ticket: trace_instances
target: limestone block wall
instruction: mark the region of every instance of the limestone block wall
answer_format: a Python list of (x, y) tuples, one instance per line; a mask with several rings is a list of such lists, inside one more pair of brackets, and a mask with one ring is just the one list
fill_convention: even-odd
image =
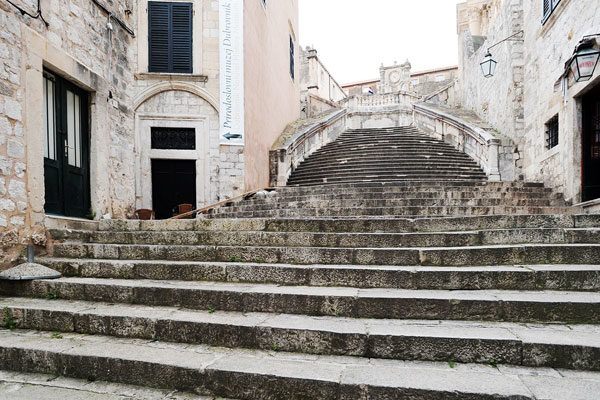
[[(42, 13), (50, 26), (45, 26), (41, 20), (23, 16), (7, 2), (0, 2), (0, 238), (1, 248), (0, 265), (5, 267), (15, 259), (24, 244), (31, 243), (41, 245), (45, 243), (44, 217), (43, 123), (42, 72), (46, 68), (90, 92), (90, 177), (92, 213), (122, 218), (130, 212), (134, 202), (133, 113), (130, 87), (133, 81), (132, 63), (135, 53), (132, 36), (113, 21), (114, 30), (107, 29), (108, 15), (89, 0), (41, 0)], [(135, 30), (135, 13), (130, 0), (106, 1), (106, 7)], [(36, 1), (18, 3), (35, 14)]]
[[(147, 0), (142, 0), (138, 4), (139, 13), (138, 20), (140, 40), (138, 40), (138, 55), (136, 59), (136, 78), (134, 90), (136, 97), (134, 104), (136, 112), (136, 147), (135, 152), (137, 160), (136, 208), (152, 208), (152, 194), (150, 164), (152, 158), (196, 160), (196, 167), (197, 208), (239, 195), (244, 189), (244, 176), (245, 163), (243, 146), (220, 145), (218, 112), (220, 91), (219, 36), (219, 12), (218, 1), (191, 0), (194, 12), (193, 37), (193, 74), (148, 73), (148, 65), (147, 40), (143, 39), (147, 34), (148, 17), (147, 10)], [(150, 130), (151, 126), (172, 127), (196, 127), (196, 151), (166, 151), (150, 149)]]
[[(484, 8), (483, 15), (470, 11), (471, 23), (459, 31), (459, 66), (460, 102), (464, 108), (472, 110), (483, 119), (487, 121), (497, 130), (510, 138), (522, 149), (522, 141), (524, 125), (523, 92), (525, 55), (523, 42), (505, 42), (491, 49), (494, 60), (498, 62), (495, 74), (492, 78), (485, 78), (482, 73), (480, 64), (483, 60), (489, 47), (501, 40), (523, 29), (524, 25), (523, 10), (523, 0), (494, 0), (485, 2), (475, 1), (470, 3), (481, 3)], [(482, 18), (486, 21), (477, 21), (473, 14)], [(476, 26), (475, 33), (470, 30), (469, 26)]]
[[(524, 75), (524, 111), (527, 116), (525, 130), (525, 172), (528, 179), (541, 181), (563, 192), (568, 200), (578, 203), (581, 199), (582, 149), (581, 151), (581, 102), (579, 96), (600, 81), (600, 68), (596, 68), (596, 78), (586, 82), (576, 83), (570, 78), (565, 95), (563, 95), (559, 78), (564, 70), (564, 65), (571, 55), (578, 41), (585, 35), (600, 32), (600, 8), (595, 0), (578, 1), (567, 0), (561, 1), (545, 25), (541, 24), (542, 11), (540, 2), (524, 2), (526, 53)], [(545, 123), (555, 116), (559, 115), (559, 145), (549, 151), (546, 146)]]
[[(469, 0), (464, 4), (458, 6), (459, 51), (460, 77), (459, 84), (460, 102), (463, 107), (473, 110), (497, 130), (512, 139), (518, 145), (517, 163), (526, 180), (539, 181), (564, 193), (566, 200), (577, 202), (581, 201), (582, 183), (582, 151), (581, 96), (600, 81), (600, 71), (596, 70), (596, 77), (587, 82), (575, 83), (571, 77), (564, 83), (561, 78), (566, 60), (570, 58), (577, 43), (584, 35), (598, 33), (600, 25), (600, 9), (595, 0), (561, 0), (548, 20), (542, 23), (542, 2), (517, 0)], [(479, 64), (483, 60), (487, 47), (523, 29), (523, 42), (505, 42), (491, 49), (493, 57), (498, 63), (494, 77), (486, 79), (482, 75)], [(559, 145), (549, 150), (546, 145), (546, 123), (555, 116), (559, 118)]]

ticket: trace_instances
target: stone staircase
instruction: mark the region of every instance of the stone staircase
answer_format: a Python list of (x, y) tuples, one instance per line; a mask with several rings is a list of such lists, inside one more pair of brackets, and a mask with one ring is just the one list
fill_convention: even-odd
[(295, 185), (305, 186), (333, 183), (416, 181), (438, 180), (481, 181), (486, 179), (486, 175), (472, 159), (442, 141), (434, 139), (413, 127), (405, 127), (382, 129), (368, 129), (350, 130), (344, 133), (336, 140), (320, 148), (295, 169), (288, 180), (288, 186)]
[(37, 260), (63, 273), (63, 279), (0, 283), (0, 306), (7, 329), (0, 329), (0, 369), (101, 380), (238, 399), (532, 399), (597, 399), (600, 386), (600, 215), (583, 215), (540, 184), (437, 179), (429, 181), (363, 182), (280, 188), (221, 208), (207, 219), (158, 221), (100, 221), (97, 230), (75, 225), (51, 230), (53, 242), (48, 255)]
[(332, 184), (311, 187), (297, 186), (279, 188), (275, 191), (259, 193), (251, 198), (229, 203), (222, 207), (212, 210), (207, 218), (297, 218), (320, 217), (334, 218), (363, 217), (402, 217), (502, 215), (537, 214), (566, 214), (577, 212), (574, 208), (567, 206), (561, 195), (536, 183), (480, 182), (437, 179), (437, 181), (408, 181)]

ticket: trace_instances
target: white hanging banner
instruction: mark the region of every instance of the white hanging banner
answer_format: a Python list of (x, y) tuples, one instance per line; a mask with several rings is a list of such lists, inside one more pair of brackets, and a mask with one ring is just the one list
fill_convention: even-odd
[(220, 69), (220, 144), (244, 145), (244, 56), (243, 33), (243, 0), (219, 0), (219, 17), (220, 23), (219, 27)]

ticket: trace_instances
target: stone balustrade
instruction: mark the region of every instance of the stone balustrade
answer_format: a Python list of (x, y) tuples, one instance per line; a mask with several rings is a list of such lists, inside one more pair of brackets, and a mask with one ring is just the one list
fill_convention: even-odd
[(489, 181), (515, 181), (519, 175), (515, 155), (519, 154), (514, 143), (508, 138), (497, 134), (491, 129), (485, 129), (458, 116), (450, 114), (444, 109), (433, 105), (420, 103), (413, 106), (414, 112), (413, 119), (416, 127), (436, 138), (451, 144), (457, 149), (467, 154), (479, 164), (488, 176)]
[(291, 127), (292, 131), (290, 136), (286, 138), (279, 144), (275, 146), (270, 152), (270, 187), (285, 186), (289, 177), (293, 170), (303, 161), (313, 153), (322, 147), (338, 138), (347, 128), (348, 121), (347, 120), (348, 113), (346, 109), (337, 109), (329, 113), (313, 119), (305, 123), (298, 127)]

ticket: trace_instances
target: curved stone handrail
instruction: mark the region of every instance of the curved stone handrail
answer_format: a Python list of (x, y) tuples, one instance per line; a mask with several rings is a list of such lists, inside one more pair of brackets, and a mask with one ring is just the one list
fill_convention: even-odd
[(346, 130), (346, 123), (347, 109), (341, 109), (318, 118), (313, 121), (298, 128), (296, 132), (280, 144), (275, 146), (270, 152), (270, 187), (285, 186), (290, 175), (297, 166), (315, 151), (334, 140)]
[(435, 137), (451, 144), (477, 161), (487, 175), (490, 181), (514, 180), (514, 169), (508, 171), (502, 177), (500, 165), (500, 155), (502, 140), (496, 137), (489, 132), (456, 116), (444, 112), (437, 108), (422, 103), (413, 105), (415, 124), (418, 128)]

